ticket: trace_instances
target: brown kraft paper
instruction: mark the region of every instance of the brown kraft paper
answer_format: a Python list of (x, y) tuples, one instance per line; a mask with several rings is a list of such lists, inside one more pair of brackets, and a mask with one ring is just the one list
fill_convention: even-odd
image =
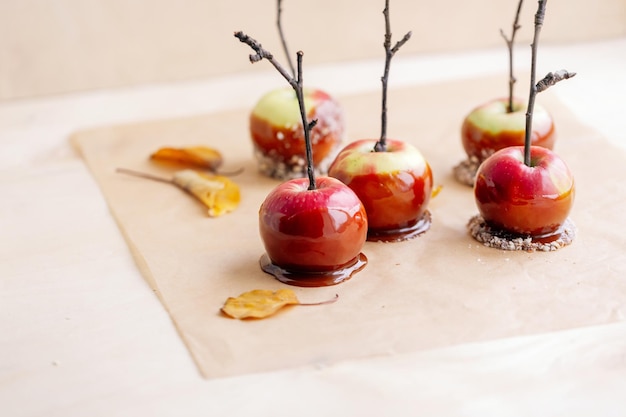
[[(429, 349), (458, 344), (614, 322), (623, 319), (626, 302), (626, 259), (624, 241), (626, 218), (622, 215), (626, 189), (616, 178), (626, 178), (626, 154), (579, 121), (548, 90), (537, 98), (554, 115), (558, 136), (555, 150), (565, 159), (576, 177), (577, 195), (571, 218), (578, 228), (574, 244), (552, 253), (507, 252), (484, 247), (467, 234), (466, 223), (477, 212), (471, 188), (456, 183), (451, 168), (464, 158), (459, 135), (461, 120), (474, 106), (501, 95), (505, 81), (495, 83), (493, 78), (393, 89), (389, 94), (388, 136), (412, 143), (422, 151), (433, 169), (435, 184), (444, 187), (429, 205), (433, 220), (431, 230), (416, 239), (399, 243), (366, 243), (363, 250), (369, 260), (366, 268), (342, 284), (321, 288), (293, 288), (302, 302), (321, 301), (340, 296), (334, 304), (310, 307), (288, 307), (269, 319), (249, 321), (232, 320), (219, 313), (225, 299), (253, 289), (275, 289), (288, 287), (261, 271), (258, 260), (264, 251), (258, 232), (258, 209), (265, 196), (278, 182), (258, 175), (247, 130), (249, 109), (194, 117), (100, 128), (75, 134), (72, 139), (94, 175), (143, 275), (162, 301), (204, 377), (211, 378), (295, 367), (331, 364), (338, 361)], [(218, 218), (208, 218), (204, 206), (174, 186), (116, 173), (117, 166), (167, 176), (173, 171), (150, 162), (147, 157), (161, 146), (200, 145), (216, 147), (225, 157), (225, 169), (245, 168), (243, 174), (232, 178), (241, 186), (242, 202), (235, 212)], [(339, 98), (346, 110), (348, 129), (346, 142), (361, 138), (377, 138), (380, 131), (380, 94), (370, 93)]]

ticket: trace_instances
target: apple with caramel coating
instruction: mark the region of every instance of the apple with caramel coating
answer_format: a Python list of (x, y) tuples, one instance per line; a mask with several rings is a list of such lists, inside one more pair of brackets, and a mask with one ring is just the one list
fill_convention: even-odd
[(297, 69), (295, 77), (290, 75), (258, 41), (241, 32), (235, 32), (235, 37), (252, 48), (256, 52), (250, 58), (253, 63), (266, 58), (289, 83), (293, 90), (300, 120), (299, 125), (302, 132), (306, 170), (306, 178), (294, 178), (280, 184), (269, 193), (259, 209), (259, 231), (266, 250), (260, 261), (261, 269), (284, 283), (306, 287), (334, 285), (346, 280), (365, 267), (368, 259), (360, 252), (367, 235), (367, 215), (361, 202), (351, 189), (336, 179), (328, 177), (315, 178), (315, 171), (311, 133), (319, 123), (318, 119), (308, 120), (307, 102), (302, 81), (302, 51), (297, 52)]
[[(513, 99), (513, 112), (508, 111), (508, 99), (500, 98), (488, 102), (473, 109), (464, 119), (461, 128), (461, 135), (463, 147), (469, 158), (475, 158), (479, 163), (498, 150), (511, 146), (524, 146), (527, 103), (519, 99)], [(549, 149), (553, 149), (556, 137), (553, 119), (549, 112), (539, 105), (534, 105), (533, 126), (531, 137), (531, 144), (535, 146), (541, 146)]]
[(368, 240), (398, 241), (414, 237), (428, 229), (430, 225), (430, 216), (427, 210), (433, 187), (433, 178), (431, 168), (419, 150), (408, 143), (393, 139), (386, 139), (386, 151), (375, 152), (373, 150), (377, 141), (373, 139), (363, 139), (351, 143), (341, 151), (329, 168), (329, 175), (338, 179), (350, 187), (362, 201), (367, 213), (369, 225)]
[[(521, 26), (519, 22), (523, 0), (518, 0), (515, 16), (509, 37), (501, 28), (500, 33), (507, 45), (509, 62), (508, 97), (494, 99), (475, 107), (463, 120), (461, 128), (461, 139), (467, 158), (454, 167), (453, 171), (456, 179), (465, 185), (473, 186), (476, 172), (480, 163), (496, 151), (511, 146), (520, 146), (525, 145), (527, 140), (526, 133), (527, 103), (514, 96), (514, 86), (517, 80), (514, 75), (514, 51), (515, 37)], [(534, 109), (535, 115), (535, 125), (528, 138), (531, 145), (553, 149), (555, 140), (554, 124), (551, 115), (543, 108), (537, 105)]]
[(524, 146), (517, 146), (503, 149), (495, 153), (482, 163), (477, 173), (474, 189), (475, 200), (480, 214), (490, 227), (519, 235), (545, 239), (560, 233), (573, 204), (575, 192), (573, 177), (566, 163), (553, 152), (543, 147), (534, 146), (530, 147), (530, 165), (524, 163)]
[(329, 175), (338, 179), (350, 187), (358, 195), (366, 209), (369, 225), (368, 240), (392, 242), (406, 240), (417, 236), (429, 229), (431, 222), (430, 214), (426, 209), (432, 193), (433, 181), (430, 167), (418, 149), (408, 143), (399, 140), (387, 138), (387, 94), (391, 60), (394, 55), (411, 37), (411, 31), (407, 32), (399, 41), (392, 45), (392, 37), (389, 10), (389, 0), (386, 0), (383, 12), (385, 20), (385, 33), (383, 46), (385, 50), (385, 64), (382, 78), (381, 127), (379, 139), (362, 139), (351, 143), (341, 150), (329, 168)]
[[(305, 176), (306, 163), (305, 156), (305, 142), (297, 97), (292, 88), (280, 88), (271, 91), (263, 96), (257, 103), (251, 112), (249, 121), (250, 133), (254, 147), (254, 152), (261, 173), (270, 177), (281, 179), (297, 178)], [(316, 174), (321, 175), (325, 174), (342, 141), (344, 132), (344, 113), (338, 102), (327, 93), (319, 89), (303, 89), (307, 119), (318, 121), (311, 131), (311, 143)]]
[(338, 180), (328, 177), (319, 177), (316, 181), (316, 189), (309, 189), (309, 181), (305, 178), (294, 179), (284, 182), (271, 191), (262, 204), (259, 213), (259, 231), (271, 264), (282, 269), (288, 275), (301, 275), (300, 279), (290, 283), (306, 286), (307, 281), (317, 282), (321, 276), (332, 277), (333, 272), (340, 271), (357, 263), (361, 250), (366, 238), (368, 226), (367, 215), (361, 202), (354, 192)]
[(537, 94), (559, 82), (574, 77), (576, 73), (565, 70), (550, 72), (543, 78), (537, 82), (535, 78), (538, 39), (545, 15), (546, 0), (539, 0), (534, 22), (535, 26), (531, 55), (530, 93), (525, 114), (524, 142), (523, 146), (512, 146), (498, 150), (482, 162), (478, 168), (474, 181), (474, 192), (476, 204), (480, 214), (469, 221), (468, 227), (473, 237), (487, 246), (508, 250), (531, 250), (553, 251), (571, 243), (575, 235), (575, 229), (568, 216), (573, 204), (575, 191), (573, 177), (565, 162), (550, 149), (532, 144), (533, 122), (537, 115), (535, 103)]

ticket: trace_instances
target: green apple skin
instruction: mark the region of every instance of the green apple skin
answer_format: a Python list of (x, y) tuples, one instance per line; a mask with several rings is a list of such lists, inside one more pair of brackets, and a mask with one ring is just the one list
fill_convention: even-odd
[(329, 176), (337, 178), (353, 190), (363, 203), (368, 217), (370, 235), (408, 228), (416, 224), (425, 213), (432, 194), (433, 180), (431, 168), (419, 150), (406, 142), (387, 138), (387, 152), (373, 152), (376, 139), (362, 139), (351, 143), (341, 150), (329, 168)]
[[(300, 173), (304, 173), (305, 147), (304, 134), (298, 101), (294, 91), (290, 86), (273, 90), (264, 95), (255, 105), (250, 115), (249, 122), (250, 133), (256, 153), (277, 163), (300, 166)], [(317, 123), (310, 133), (314, 166), (319, 167), (323, 166), (323, 161), (334, 157), (342, 141), (345, 127), (343, 110), (338, 102), (326, 92), (318, 89), (304, 89), (304, 102), (307, 113), (307, 120), (311, 121), (315, 119)]]
[(568, 167), (562, 159), (549, 149), (537, 146), (531, 147), (531, 163), (528, 167), (524, 162), (524, 146), (514, 146), (498, 151), (484, 161), (479, 167), (474, 187), (474, 193), (477, 206), (482, 217), (489, 226), (519, 235), (538, 237), (550, 236), (559, 232), (568, 216), (573, 204), (575, 192), (574, 179)]
[[(482, 161), (495, 152), (506, 147), (524, 145), (526, 117), (526, 102), (516, 98), (513, 102), (513, 112), (507, 112), (508, 98), (498, 98), (475, 108), (465, 117), (461, 129), (462, 143), (467, 156)], [(531, 137), (531, 144), (535, 146), (541, 146), (549, 149), (553, 149), (556, 137), (553, 119), (546, 109), (535, 103), (533, 118), (533, 129)]]

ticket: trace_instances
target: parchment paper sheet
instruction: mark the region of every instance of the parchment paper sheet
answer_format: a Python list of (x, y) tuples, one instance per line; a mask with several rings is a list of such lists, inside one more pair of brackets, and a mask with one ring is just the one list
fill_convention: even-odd
[[(476, 211), (471, 188), (456, 183), (450, 171), (464, 156), (459, 136), (461, 120), (473, 106), (507, 92), (504, 76), (442, 84), (392, 89), (390, 93), (388, 135), (418, 145), (432, 166), (436, 183), (444, 186), (440, 194), (430, 202), (434, 225), (424, 236), (400, 244), (366, 243), (363, 251), (370, 260), (365, 269), (346, 282), (332, 287), (305, 289), (293, 287), (302, 302), (325, 300), (339, 294), (337, 303), (313, 307), (291, 307), (266, 320), (240, 321), (225, 318), (218, 312), (226, 298), (255, 288), (274, 289), (286, 287), (259, 269), (258, 261), (264, 250), (258, 234), (258, 208), (267, 193), (278, 183), (257, 174), (247, 130), (248, 109), (218, 114), (97, 129), (76, 133), (72, 138), (98, 182), (143, 275), (161, 299), (204, 376), (211, 378), (300, 366), (319, 366), (343, 360), (441, 347), (449, 345), (605, 323), (623, 320), (626, 305), (625, 204), (626, 154), (577, 121), (563, 104), (554, 99), (548, 90), (537, 99), (554, 114), (558, 131), (556, 151), (566, 160), (576, 177), (577, 197), (571, 217), (579, 229), (574, 244), (554, 253), (507, 252), (483, 247), (468, 235), (465, 224)], [(202, 205), (175, 187), (113, 172), (119, 166), (167, 176), (172, 172), (147, 160), (149, 154), (162, 146), (179, 146), (203, 144), (219, 148), (226, 160), (225, 169), (245, 167), (245, 173), (234, 178), (242, 188), (242, 204), (234, 213), (215, 219), (208, 218)], [(347, 111), (348, 140), (380, 135), (380, 93), (338, 97)], [(554, 88), (576, 88), (567, 82)]]

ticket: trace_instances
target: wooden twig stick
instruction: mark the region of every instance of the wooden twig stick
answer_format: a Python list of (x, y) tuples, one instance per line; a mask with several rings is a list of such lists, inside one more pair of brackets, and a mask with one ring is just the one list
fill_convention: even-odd
[(517, 81), (514, 75), (513, 54), (514, 56), (514, 44), (515, 38), (517, 31), (522, 27), (519, 23), (519, 19), (522, 6), (524, 0), (520, 0), (518, 4), (514, 21), (512, 27), (511, 37), (509, 39), (501, 28), (500, 32), (506, 43), (508, 49), (509, 59), (509, 92), (508, 101), (507, 112), (513, 112), (514, 85)]
[(554, 72), (549, 72), (545, 77), (536, 84), (536, 92), (538, 93), (546, 90), (550, 87), (561, 81), (574, 77), (577, 74), (574, 72), (570, 72), (564, 69), (563, 69), (552, 73)]
[(161, 182), (173, 184), (173, 180), (170, 178), (166, 178), (147, 173), (133, 170), (125, 168), (116, 168), (116, 172), (151, 180)]
[(289, 66), (292, 74), (295, 76), (296, 72), (291, 57), (283, 30), (282, 25), (282, 0), (277, 0), (277, 18), (276, 23), (281, 41), (284, 52)]
[(306, 111), (304, 101), (303, 87), (302, 68), (303, 51), (297, 51), (297, 87), (295, 90), (297, 97), (304, 130), (305, 136), (305, 152), (307, 163), (307, 175), (309, 179), (309, 185), (308, 189), (312, 190), (316, 189), (316, 184), (314, 174), (312, 154), (312, 146), (310, 138), (310, 132), (317, 123), (317, 120), (312, 120), (309, 124), (306, 117)]
[(530, 80), (530, 90), (526, 116), (525, 136), (524, 147), (524, 162), (527, 166), (531, 166), (531, 149), (532, 127), (532, 120), (536, 95), (554, 85), (560, 81), (574, 77), (576, 73), (565, 70), (559, 70), (554, 73), (550, 72), (540, 81), (536, 83), (536, 65), (538, 42), (539, 36), (545, 16), (545, 11), (547, 0), (538, 0), (538, 8), (535, 17), (534, 23), (535, 27), (533, 41), (531, 45), (532, 56)]
[(307, 172), (309, 180), (309, 190), (316, 190), (316, 183), (314, 173), (311, 141), (310, 136), (310, 132), (317, 122), (317, 120), (307, 121), (303, 89), (302, 64), (303, 51), (297, 51), (297, 74), (294, 76), (290, 75), (279, 62), (275, 60), (273, 56), (269, 51), (265, 50), (259, 42), (240, 31), (234, 33), (235, 37), (252, 48), (256, 53), (249, 56), (250, 61), (254, 63), (264, 59), (268, 60), (288, 82), (294, 90), (298, 100), (300, 112), (304, 133), (306, 152), (307, 168)]
[(255, 54), (250, 54), (249, 59), (251, 63), (255, 63), (264, 59), (268, 60), (288, 82), (294, 89), (297, 87), (297, 82), (295, 78), (276, 61), (271, 53), (263, 48), (259, 42), (240, 31), (234, 33), (234, 36), (254, 50)]
[(383, 12), (385, 19), (385, 32), (384, 45), (386, 58), (385, 63), (384, 73), (381, 78), (382, 84), (382, 100), (381, 123), (381, 133), (380, 138), (376, 143), (374, 149), (377, 152), (386, 152), (387, 117), (387, 91), (388, 81), (391, 59), (395, 54), (410, 38), (412, 33), (410, 31), (405, 34), (403, 38), (392, 47), (391, 46), (391, 38), (392, 38), (389, 14), (389, 0), (386, 0)]
[(524, 162), (527, 166), (531, 166), (531, 157), (530, 153), (532, 132), (532, 117), (534, 109), (534, 105), (537, 92), (535, 77), (536, 77), (536, 68), (537, 52), (539, 37), (542, 28), (545, 15), (545, 11), (547, 0), (538, 0), (538, 7), (534, 21), (534, 32), (533, 41), (531, 45), (531, 63), (530, 86), (530, 90), (526, 116), (524, 150)]

